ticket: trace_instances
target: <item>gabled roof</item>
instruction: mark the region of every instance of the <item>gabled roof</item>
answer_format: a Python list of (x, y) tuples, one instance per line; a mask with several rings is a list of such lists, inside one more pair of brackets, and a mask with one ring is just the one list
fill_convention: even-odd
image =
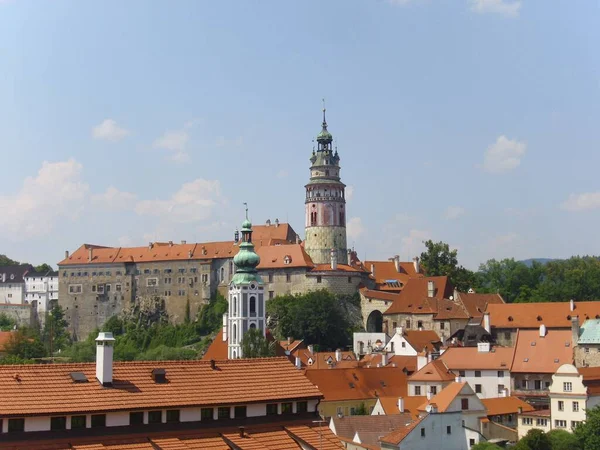
[(357, 432), (360, 436), (362, 444), (372, 445), (376, 445), (378, 441), (378, 437), (388, 433), (411, 422), (411, 415), (407, 413), (401, 413), (397, 412), (389, 415), (353, 416), (349, 416), (341, 417), (333, 416), (331, 420), (337, 436), (347, 439), (352, 440)]
[(350, 351), (341, 351), (340, 354), (341, 360), (337, 361), (336, 356), (336, 352), (311, 352), (307, 349), (303, 348), (295, 351), (295, 355), (300, 358), (303, 368), (310, 369), (326, 369), (334, 367), (337, 368), (348, 368), (355, 367), (358, 365), (356, 357), (354, 353)]
[(440, 338), (436, 332), (432, 330), (403, 330), (403, 336), (408, 343), (419, 353), (426, 351), (431, 351), (436, 348), (437, 344), (441, 344)]
[[(39, 415), (126, 410), (152, 408), (185, 407), (209, 405), (251, 403), (294, 398), (320, 398), (321, 394), (286, 357), (275, 358), (241, 359), (217, 361), (213, 370), (210, 361), (174, 361), (114, 362), (113, 386), (108, 388), (99, 384), (96, 380), (95, 363), (0, 366), (0, 390), (3, 394), (3, 401), (0, 405), (0, 416), (21, 415)], [(155, 383), (151, 375), (154, 368), (165, 368), (167, 383)], [(73, 371), (84, 373), (89, 382), (74, 382), (70, 375)]]
[(409, 377), (408, 381), (455, 381), (455, 376), (445, 364), (443, 360), (439, 359), (436, 359), (427, 364), (420, 370)]
[(29, 272), (34, 272), (34, 268), (29, 264), (20, 264), (18, 265), (0, 266), (0, 285), (5, 284), (24, 283), (24, 279), (25, 275)]
[(439, 358), (452, 370), (503, 370), (510, 371), (515, 349), (512, 347), (494, 347), (488, 352), (480, 352), (477, 347), (450, 347)]
[(379, 396), (406, 396), (407, 392), (406, 374), (400, 368), (384, 367), (382, 368), (363, 368), (341, 369), (334, 370), (324, 369), (307, 370), (304, 375), (324, 394), (324, 401), (354, 400), (365, 399), (373, 399)]
[(539, 337), (539, 330), (534, 330), (520, 329), (517, 333), (513, 363), (511, 368), (511, 372), (516, 373), (545, 373), (554, 374), (561, 365), (566, 363), (571, 364), (573, 363), (572, 335), (570, 330), (561, 330), (549, 329), (544, 337)]
[(297, 350), (306, 348), (304, 344), (304, 340), (300, 339), (301, 340), (295, 339), (291, 339), (291, 341), (289, 340), (284, 340), (279, 342), (280, 347), (285, 351), (291, 353)]
[[(417, 417), (419, 413), (417, 408), (426, 401), (426, 396), (408, 396), (403, 398), (404, 404), (404, 411), (410, 413), (413, 418)], [(379, 397), (380, 404), (384, 411), (386, 415), (399, 413), (398, 404), (398, 397)]]
[(547, 328), (571, 328), (571, 319), (574, 315), (579, 317), (580, 324), (589, 319), (600, 319), (600, 301), (586, 301), (584, 302), (574, 302), (574, 310), (570, 311), (570, 302), (517, 303), (505, 304), (488, 304), (487, 310), (490, 314), (490, 323), (493, 328), (538, 328), (543, 324)]
[(482, 317), (484, 312), (485, 312), (488, 304), (505, 304), (503, 298), (498, 294), (465, 293), (459, 291), (458, 295), (459, 299), (463, 304), (471, 318)]
[(585, 344), (600, 344), (600, 319), (587, 319), (583, 324), (580, 329), (580, 333), (578, 341), (578, 345)]
[(217, 334), (212, 342), (207, 349), (202, 358), (202, 360), (208, 361), (212, 359), (213, 360), (224, 360), (228, 358), (228, 342), (223, 340), (223, 328), (221, 328)]
[(399, 298), (400, 294), (368, 289), (363, 287), (359, 292), (367, 299), (375, 299), (379, 300), (392, 302)]
[[(417, 363), (417, 356), (399, 355), (395, 355), (393, 356), (388, 356), (386, 367), (396, 367), (405, 370), (406, 374), (411, 374), (416, 371)], [(358, 363), (358, 367), (377, 367), (378, 364), (382, 364), (382, 354), (378, 352), (365, 355)]]
[(309, 256), (305, 251), (303, 246), (299, 244), (290, 244), (288, 245), (265, 245), (258, 247), (256, 252), (260, 257), (260, 263), (257, 268), (260, 270), (263, 269), (296, 268), (301, 267), (310, 268), (315, 267)]
[(436, 404), (438, 412), (444, 413), (450, 406), (453, 400), (461, 393), (465, 394), (468, 392), (463, 392), (463, 388), (468, 388), (465, 390), (470, 390), (469, 394), (473, 393), (472, 389), (469, 387), (467, 382), (452, 382), (429, 400), (422, 404), (418, 409), (421, 411), (425, 411), (428, 404)]
[(520, 407), (524, 413), (535, 410), (535, 408), (526, 402), (514, 396), (509, 397), (489, 398), (480, 399), (487, 410), (487, 415), (492, 416), (510, 414), (517, 414)]
[(408, 436), (410, 432), (418, 426), (427, 416), (423, 416), (415, 420), (407, 425), (396, 430), (392, 432), (380, 439), (381, 442), (389, 443), (394, 445), (398, 445), (404, 439)]
[(336, 271), (345, 272), (362, 273), (366, 272), (359, 266), (354, 266), (343, 264), (337, 264), (337, 268), (335, 270), (331, 268), (331, 264), (317, 264), (312, 268), (311, 272), (327, 272)]
[[(396, 268), (396, 264), (393, 259), (387, 261), (364, 261), (364, 267), (369, 271), (374, 270), (373, 277), (377, 285), (377, 289), (385, 291), (386, 290), (398, 291), (407, 283), (410, 278), (418, 278), (424, 276), (422, 272), (418, 273), (415, 271), (414, 262), (399, 262), (398, 271)], [(390, 282), (396, 281), (398, 285)]]

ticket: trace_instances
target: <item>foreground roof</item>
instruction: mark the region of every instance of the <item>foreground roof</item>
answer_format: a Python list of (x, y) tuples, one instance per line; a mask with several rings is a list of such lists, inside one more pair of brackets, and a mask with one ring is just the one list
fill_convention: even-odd
[(511, 372), (518, 373), (545, 373), (554, 374), (559, 367), (563, 364), (572, 364), (573, 360), (572, 335), (570, 330), (561, 330), (549, 329), (544, 337), (539, 337), (539, 330), (532, 330), (520, 329), (517, 333), (513, 363), (511, 368)]
[(400, 427), (403, 427), (411, 422), (411, 415), (407, 413), (400, 413), (396, 412), (395, 414), (385, 415), (356, 416), (342, 417), (332, 416), (332, 420), (336, 435), (351, 441), (357, 432), (362, 444), (373, 445), (377, 444), (380, 436), (390, 433)]
[(509, 397), (489, 398), (480, 399), (487, 410), (487, 415), (490, 416), (510, 414), (517, 414), (520, 407), (523, 412), (528, 412), (536, 409), (528, 403), (514, 396)]
[[(250, 403), (284, 399), (319, 398), (321, 394), (286, 357), (276, 358), (242, 359), (217, 361), (215, 369), (211, 368), (211, 361), (178, 361), (114, 362), (113, 387), (102, 387), (95, 378), (95, 363), (0, 366), (0, 388), (4, 400), (0, 404), (0, 416), (45, 415), (59, 413), (77, 413), (155, 408)], [(155, 383), (152, 378), (152, 370), (157, 368), (166, 369), (166, 383)], [(89, 382), (73, 382), (71, 372), (82, 372)]]
[[(418, 408), (427, 400), (426, 396), (408, 396), (403, 398), (404, 406), (404, 411), (410, 413), (412, 417), (417, 417), (419, 414)], [(386, 415), (395, 414), (399, 414), (398, 403), (398, 397), (379, 397), (380, 404), (384, 411)]]
[(312, 268), (314, 265), (309, 255), (305, 252), (304, 247), (300, 244), (291, 244), (287, 245), (265, 245), (258, 247), (256, 252), (260, 257), (260, 263), (257, 269), (294, 268)]
[(404, 439), (408, 436), (410, 432), (418, 426), (427, 416), (423, 416), (404, 426), (392, 432), (380, 439), (381, 442), (397, 445)]
[(443, 361), (447, 367), (453, 370), (510, 370), (512, 363), (515, 349), (512, 347), (492, 347), (489, 352), (479, 352), (477, 347), (451, 347), (442, 354), (439, 359)]
[(493, 328), (539, 328), (542, 324), (549, 328), (571, 328), (571, 317), (578, 316), (581, 324), (588, 319), (600, 319), (600, 301), (586, 301), (584, 302), (574, 302), (574, 311), (570, 310), (570, 302), (517, 303), (507, 304), (488, 304), (487, 310), (490, 314), (490, 323)]

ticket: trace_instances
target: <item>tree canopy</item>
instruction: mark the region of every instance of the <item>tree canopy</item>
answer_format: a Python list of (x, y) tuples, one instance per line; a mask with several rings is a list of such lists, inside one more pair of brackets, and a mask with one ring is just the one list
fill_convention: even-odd
[(502, 448), (495, 444), (488, 442), (481, 442), (471, 447), (471, 450), (502, 450), (500, 449)]
[(550, 439), (544, 431), (539, 429), (533, 428), (528, 431), (526, 435), (519, 440), (514, 448), (516, 450), (553, 450)]
[(441, 241), (435, 242), (428, 240), (423, 242), (427, 250), (421, 253), (421, 263), (425, 271), (428, 276), (448, 276), (453, 285), (459, 290), (466, 291), (473, 286), (475, 279), (474, 273), (458, 264), (458, 251), (455, 249), (451, 250), (448, 244)]
[(263, 335), (262, 330), (255, 328), (253, 329), (249, 329), (244, 335), (241, 341), (242, 353), (245, 358), (254, 358), (275, 356), (275, 342), (269, 342)]
[(574, 435), (579, 442), (582, 450), (596, 450), (600, 449), (600, 405), (586, 411), (586, 421), (577, 426), (574, 431)]
[(583, 450), (578, 438), (573, 434), (565, 430), (557, 429), (553, 429), (547, 433), (547, 437), (549, 438), (552, 450)]

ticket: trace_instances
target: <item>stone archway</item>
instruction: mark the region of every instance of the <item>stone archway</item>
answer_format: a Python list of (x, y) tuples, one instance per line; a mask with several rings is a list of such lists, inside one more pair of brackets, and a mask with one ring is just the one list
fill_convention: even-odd
[(373, 310), (369, 315), (367, 319), (367, 328), (366, 326), (368, 332), (383, 332), (383, 316), (381, 312), (377, 310)]

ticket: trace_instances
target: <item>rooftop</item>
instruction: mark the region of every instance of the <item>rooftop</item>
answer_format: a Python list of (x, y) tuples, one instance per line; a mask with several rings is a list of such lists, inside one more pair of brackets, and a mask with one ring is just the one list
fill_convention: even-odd
[(403, 336), (408, 343), (419, 353), (426, 351), (430, 351), (435, 350), (439, 343), (441, 346), (441, 342), (440, 338), (436, 332), (432, 330), (403, 330)]
[(441, 359), (436, 359), (427, 364), (418, 371), (409, 377), (409, 381), (454, 381), (456, 377)]
[(333, 416), (331, 419), (331, 426), (337, 436), (350, 440), (358, 433), (361, 443), (369, 445), (377, 445), (379, 436), (387, 434), (410, 423), (411, 421), (411, 415), (407, 413), (400, 413), (396, 412), (395, 414), (385, 415), (357, 416), (341, 417)]
[(452, 382), (429, 400), (424, 402), (418, 409), (422, 411), (426, 411), (426, 406), (430, 404), (436, 404), (438, 412), (446, 412), (451, 405), (454, 399), (460, 394), (472, 394), (473, 392), (467, 382)]
[(442, 354), (439, 359), (443, 361), (450, 370), (504, 370), (509, 371), (512, 364), (515, 349), (511, 347), (492, 347), (489, 352), (480, 352), (477, 347), (451, 347)]
[(554, 374), (561, 365), (567, 363), (572, 365), (573, 359), (572, 336), (570, 330), (561, 330), (551, 329), (547, 331), (544, 337), (539, 337), (539, 330), (534, 330), (518, 329), (515, 345), (515, 349), (511, 372), (516, 373), (545, 373)]
[[(0, 405), (0, 416), (46, 415), (60, 413), (84, 413), (166, 407), (181, 407), (262, 402), (276, 399), (319, 398), (321, 394), (286, 357), (277, 358), (243, 359), (217, 361), (213, 370), (210, 361), (175, 361), (115, 362), (112, 387), (104, 387), (96, 381), (95, 363), (0, 366), (0, 387), (4, 400)], [(166, 369), (166, 383), (155, 383), (152, 377), (152, 370), (157, 368)], [(88, 382), (76, 382), (70, 377), (72, 372), (82, 372)]]
[(578, 344), (600, 344), (600, 319), (587, 319), (583, 324), (580, 329), (580, 333), (578, 341)]
[(498, 294), (462, 293), (464, 292), (459, 292), (458, 297), (465, 307), (470, 317), (474, 318), (483, 316), (484, 311), (486, 311), (487, 306), (491, 304), (505, 304), (503, 298)]
[(571, 318), (578, 315), (580, 324), (589, 319), (600, 319), (600, 302), (596, 301), (574, 302), (574, 308), (571, 312), (570, 306), (570, 302), (561, 302), (525, 303), (497, 304), (488, 304), (487, 310), (490, 314), (490, 323), (492, 328), (538, 328), (542, 324), (549, 328), (571, 328)]
[(487, 410), (487, 415), (490, 416), (510, 414), (517, 414), (521, 407), (523, 412), (533, 411), (535, 408), (526, 402), (516, 397), (511, 396), (509, 397), (491, 398), (481, 399), (482, 402)]
[[(415, 266), (413, 262), (398, 262), (398, 271), (396, 266), (396, 262), (392, 259), (387, 261), (365, 261), (364, 265), (366, 269), (373, 272), (373, 276), (377, 285), (377, 290), (384, 290), (398, 291), (407, 283), (410, 278), (416, 278), (424, 276), (422, 272), (418, 273), (415, 270)], [(396, 285), (391, 281), (396, 281), (398, 285)]]

